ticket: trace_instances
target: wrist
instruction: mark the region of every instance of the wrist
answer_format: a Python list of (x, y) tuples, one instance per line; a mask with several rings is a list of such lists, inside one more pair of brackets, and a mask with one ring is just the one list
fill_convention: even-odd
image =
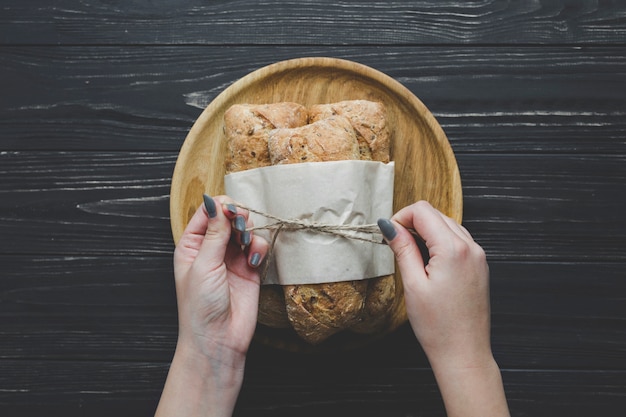
[(228, 389), (232, 387), (239, 388), (243, 379), (245, 364), (245, 354), (239, 352), (235, 352), (221, 345), (206, 346), (199, 348), (193, 344), (184, 342), (179, 340), (174, 356), (173, 362), (182, 369), (192, 375), (196, 375), (204, 381), (212, 382), (216, 385), (213, 389)]
[[(188, 331), (184, 333), (179, 333), (175, 351), (198, 360), (217, 361), (227, 364), (234, 368), (245, 365), (247, 350), (242, 350), (222, 342), (230, 340), (230, 336), (225, 336), (214, 338), (201, 335), (190, 335)], [(221, 331), (217, 330), (215, 334), (222, 335)]]
[(445, 363), (439, 362), (433, 365), (433, 371), (442, 395), (447, 412), (448, 417), (464, 416), (499, 417), (508, 417), (509, 413), (503, 386), (500, 369), (491, 353), (481, 358), (475, 358), (471, 361), (466, 361)]
[(187, 417), (198, 416), (206, 416), (219, 417), (232, 415), (243, 380), (245, 356), (219, 350), (209, 356), (192, 345), (183, 344), (179, 340), (170, 368), (162, 396), (157, 411), (157, 416), (170, 416), (174, 415)]

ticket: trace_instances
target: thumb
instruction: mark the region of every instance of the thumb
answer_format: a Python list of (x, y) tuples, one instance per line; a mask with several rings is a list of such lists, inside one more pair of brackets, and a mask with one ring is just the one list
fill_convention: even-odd
[(204, 205), (203, 211), (208, 218), (206, 229), (203, 240), (199, 249), (197, 259), (203, 266), (209, 270), (213, 270), (222, 265), (224, 261), (226, 251), (231, 234), (231, 226), (230, 222), (221, 209), (221, 202), (216, 202), (211, 196), (203, 195)]
[(426, 276), (424, 268), (424, 260), (417, 244), (412, 234), (400, 224), (388, 219), (381, 218), (377, 222), (383, 236), (394, 253), (400, 270), (403, 277), (418, 275), (421, 278)]

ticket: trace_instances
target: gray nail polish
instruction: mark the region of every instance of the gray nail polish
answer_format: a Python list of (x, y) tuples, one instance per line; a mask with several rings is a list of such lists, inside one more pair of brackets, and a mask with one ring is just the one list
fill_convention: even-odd
[(253, 253), (250, 259), (250, 262), (251, 266), (256, 267), (260, 264), (261, 259), (261, 255), (258, 253)]
[(246, 231), (241, 234), (241, 244), (245, 246), (248, 246), (251, 242), (251, 233), (248, 231)]
[(230, 203), (226, 205), (227, 210), (231, 213), (233, 214), (237, 214), (237, 208), (234, 204)]
[(377, 223), (382, 233), (384, 238), (388, 241), (392, 240), (396, 237), (397, 233), (395, 228), (393, 224), (390, 220), (382, 218), (380, 219), (379, 219)]
[(245, 232), (246, 228), (246, 222), (245, 218), (241, 215), (237, 215), (235, 218), (234, 223), (234, 227), (237, 231), (241, 232)]
[(209, 196), (205, 194), (204, 193), (203, 198), (205, 207), (210, 218), (213, 218), (217, 216), (217, 212), (216, 205), (213, 199)]

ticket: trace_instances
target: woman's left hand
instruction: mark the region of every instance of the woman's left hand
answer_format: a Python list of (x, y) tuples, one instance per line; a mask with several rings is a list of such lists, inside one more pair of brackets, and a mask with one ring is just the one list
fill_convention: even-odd
[(260, 279), (257, 269), (268, 250), (268, 244), (263, 238), (255, 236), (246, 229), (252, 226), (247, 211), (236, 208), (226, 196), (212, 198), (204, 195), (205, 204), (198, 208), (179, 241), (174, 254), (174, 269), (179, 318), (179, 331), (176, 349), (157, 411), (156, 416), (229, 416), (233, 411), (243, 379), (246, 354), (256, 326), (260, 285)]

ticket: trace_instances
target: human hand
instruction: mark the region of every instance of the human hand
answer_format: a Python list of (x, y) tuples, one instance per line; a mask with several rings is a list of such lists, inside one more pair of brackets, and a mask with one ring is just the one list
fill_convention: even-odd
[[(381, 218), (379, 225), (384, 236), (396, 256), (403, 282), (407, 314), (413, 330), (428, 357), (438, 382), (449, 416), (509, 416), (499, 369), (492, 355), (490, 337), (489, 271), (484, 251), (473, 239), (466, 229), (425, 202), (421, 201), (402, 209), (389, 220)], [(414, 229), (424, 241), (430, 257), (426, 266), (414, 237), (407, 229)]]
[[(407, 313), (412, 327), (420, 343), (432, 362), (444, 357), (448, 364), (452, 361), (460, 366), (472, 366), (476, 360), (491, 357), (490, 339), (489, 272), (484, 251), (472, 238), (466, 229), (422, 200), (401, 210), (393, 216), (390, 223), (397, 234), (388, 243), (396, 255), (403, 281)], [(406, 228), (415, 230), (424, 240), (430, 256), (426, 266), (413, 236)]]
[[(195, 213), (181, 237), (174, 253), (174, 270), (179, 313), (179, 343), (195, 349), (208, 357), (218, 354), (231, 353), (238, 357), (245, 356), (256, 326), (260, 280), (256, 268), (267, 252), (268, 243), (244, 229), (251, 226), (247, 210), (237, 209), (226, 196), (212, 197), (204, 196), (204, 203)], [(220, 356), (219, 361), (227, 360)]]
[(246, 229), (252, 226), (247, 211), (236, 208), (226, 196), (212, 198), (204, 195), (205, 204), (198, 208), (182, 235), (174, 252), (174, 269), (179, 317), (179, 334), (176, 349), (161, 398), (155, 416), (230, 416), (234, 408), (243, 379), (245, 356), (253, 335), (257, 318), (260, 278), (256, 270), (267, 253), (268, 243), (262, 238), (255, 236)]

